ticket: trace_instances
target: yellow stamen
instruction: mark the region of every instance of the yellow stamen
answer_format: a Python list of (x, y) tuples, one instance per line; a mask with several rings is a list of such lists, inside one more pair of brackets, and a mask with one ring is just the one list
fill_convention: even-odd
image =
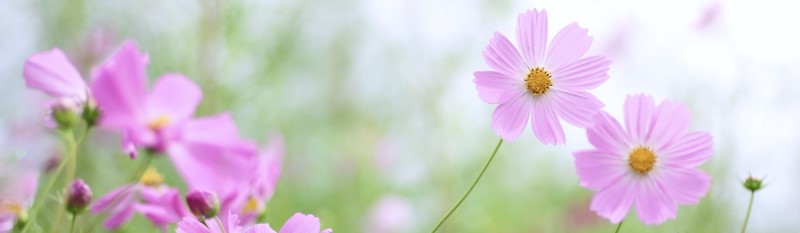
[(4, 201), (0, 202), (0, 213), (10, 214), (19, 215), (23, 213), (24, 209), (22, 205), (18, 203), (10, 201)]
[(145, 171), (140, 180), (140, 183), (151, 187), (156, 187), (160, 186), (163, 182), (163, 178), (156, 170), (156, 169), (151, 166)]
[(242, 210), (242, 212), (246, 214), (249, 213), (254, 213), (258, 211), (258, 208), (259, 204), (257, 200), (254, 197), (250, 196), (245, 204), (245, 205)]
[(645, 147), (638, 147), (632, 151), (629, 156), (628, 163), (632, 170), (640, 174), (645, 174), (653, 169), (657, 156), (649, 148)]
[(166, 127), (171, 123), (171, 119), (167, 116), (165, 115), (161, 115), (153, 119), (149, 122), (149, 126), (151, 130), (157, 131), (162, 129)]
[(527, 89), (536, 95), (541, 95), (545, 93), (553, 84), (551, 78), (551, 74), (543, 68), (538, 67), (531, 70), (525, 79), (526, 83)]

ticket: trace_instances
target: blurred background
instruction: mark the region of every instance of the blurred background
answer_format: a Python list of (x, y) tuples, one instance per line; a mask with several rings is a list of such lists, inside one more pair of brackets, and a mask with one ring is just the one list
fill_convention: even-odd
[[(621, 232), (737, 232), (741, 227), (749, 194), (740, 184), (749, 174), (765, 177), (769, 187), (757, 194), (748, 232), (796, 232), (800, 225), (800, 174), (797, 168), (800, 149), (800, 54), (800, 32), (792, 22), (800, 22), (796, 2), (775, 0), (755, 1), (641, 1), (607, 0), (598, 1), (424, 0), (341, 0), (197, 1), (5, 0), (0, 3), (0, 52), (0, 151), (5, 160), (23, 159), (44, 166), (63, 149), (52, 132), (42, 127), (44, 95), (25, 88), (22, 71), (26, 57), (38, 51), (61, 47), (85, 76), (124, 40), (135, 39), (150, 56), (150, 81), (165, 72), (182, 72), (202, 85), (205, 94), (198, 116), (231, 111), (243, 135), (265, 144), (269, 132), (281, 131), (287, 143), (284, 171), (273, 199), (267, 206), (267, 222), (278, 227), (296, 211), (320, 216), (323, 226), (342, 232), (428, 232), (469, 186), (498, 139), (489, 125), (494, 107), (479, 100), (472, 81), (474, 71), (488, 69), (481, 54), (495, 30), (513, 38), (517, 14), (532, 8), (546, 8), (549, 18), (550, 37), (567, 24), (577, 20), (595, 39), (589, 54), (602, 54), (614, 59), (608, 82), (593, 92), (607, 105), (606, 110), (619, 117), (627, 94), (651, 93), (657, 101), (668, 99), (685, 103), (693, 110), (693, 130), (710, 131), (714, 137), (716, 154), (702, 168), (714, 177), (710, 192), (697, 206), (680, 206), (677, 218), (659, 226), (644, 226), (631, 211)], [(579, 187), (571, 152), (590, 147), (583, 130), (566, 125), (567, 146), (541, 146), (528, 128), (514, 143), (506, 143), (473, 194), (445, 225), (441, 232), (611, 232), (616, 227), (587, 209), (593, 192)], [(136, 169), (136, 163), (120, 152), (118, 135), (96, 131), (80, 150), (78, 175), (92, 185), (97, 198), (119, 185)], [(154, 162), (169, 184), (186, 189), (166, 158)], [(147, 232), (155, 230), (140, 216), (117, 232)], [(46, 211), (41, 218), (52, 219), (54, 214)]]

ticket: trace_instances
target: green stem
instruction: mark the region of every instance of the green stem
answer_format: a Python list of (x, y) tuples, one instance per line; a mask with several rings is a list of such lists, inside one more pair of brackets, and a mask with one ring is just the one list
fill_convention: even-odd
[(504, 140), (500, 139), (495, 147), (493, 152), (483, 167), (481, 171), (477, 177), (466, 192), (465, 192), (461, 198), (437, 224), (430, 233), (436, 232), (442, 225), (453, 213), (463, 202), (470, 194), (474, 188), (480, 180), (489, 166), (493, 160)]
[(223, 225), (221, 221), (218, 217), (214, 217), (216, 222), (217, 222), (218, 226), (222, 233), (226, 233), (226, 232)]
[[(74, 149), (70, 151), (70, 157), (66, 159), (68, 159), (68, 164), (69, 164), (66, 176), (65, 177), (65, 186), (69, 186), (72, 181), (73, 181), (77, 167), (77, 153), (86, 137), (90, 133), (92, 128), (88, 127), (78, 140), (77, 143), (73, 141)], [(50, 233), (56, 232), (56, 227), (51, 226), (59, 226), (66, 210), (62, 207), (57, 213), (55, 221), (55, 224), (51, 225)]]
[(75, 231), (75, 225), (77, 217), (77, 214), (73, 214), (72, 217), (72, 219), (70, 227), (70, 233), (74, 233)]
[(744, 233), (746, 232), (747, 225), (749, 220), (749, 218), (751, 211), (754, 199), (754, 195), (756, 193), (753, 191), (751, 191), (751, 193), (747, 211), (746, 214), (746, 215), (742, 228), (741, 232)]
[[(43, 204), (46, 199), (45, 198), (49, 193), (59, 176), (66, 166), (71, 156), (66, 156), (68, 157), (62, 159), (60, 163), (55, 172), (48, 182), (44, 188), (42, 192), (39, 193), (35, 200), (30, 212), (29, 219), (29, 223), (24, 226), (21, 233), (27, 233), (31, 222), (35, 221), (39, 210)], [(58, 131), (64, 135), (62, 135), (70, 153), (73, 149), (75, 143), (73, 131), (69, 128), (68, 130)]]
[(624, 221), (620, 221), (620, 222), (617, 227), (615, 233), (619, 233), (619, 232)]

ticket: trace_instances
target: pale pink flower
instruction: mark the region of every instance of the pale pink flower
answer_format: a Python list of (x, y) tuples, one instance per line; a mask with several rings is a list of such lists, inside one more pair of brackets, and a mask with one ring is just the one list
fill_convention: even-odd
[(176, 230), (177, 233), (252, 233), (275, 233), (268, 224), (257, 224), (243, 229), (238, 218), (238, 216), (229, 212), (222, 222), (222, 226), (221, 227), (215, 219), (205, 219), (205, 225), (193, 217), (187, 217), (180, 221)]
[(602, 56), (583, 57), (592, 43), (592, 37), (588, 36), (586, 30), (573, 23), (561, 29), (547, 47), (548, 31), (546, 11), (538, 11), (534, 9), (518, 15), (517, 38), (519, 50), (502, 34), (495, 33), (484, 53), (484, 60), (494, 71), (479, 71), (474, 73), (474, 80), (481, 99), (490, 104), (499, 104), (493, 113), (492, 128), (505, 140), (514, 140), (519, 136), (530, 119), (532, 129), (537, 138), (544, 144), (562, 144), (566, 142), (560, 119), (579, 127), (591, 126), (591, 117), (603, 107), (603, 103), (587, 91), (596, 88), (608, 79), (607, 73), (611, 61)]
[(659, 224), (677, 216), (677, 205), (695, 204), (707, 193), (712, 178), (696, 167), (710, 158), (713, 153), (711, 135), (705, 132), (688, 131), (692, 117), (688, 109), (679, 103), (665, 101), (656, 106), (652, 97), (644, 95), (628, 96), (625, 103), (624, 128), (612, 116), (605, 112), (601, 112), (594, 117), (594, 125), (586, 130), (588, 138), (595, 149), (574, 152), (576, 166), (581, 186), (597, 191), (591, 203), (590, 209), (613, 223), (618, 223), (624, 219), (631, 208), (635, 207), (637, 215), (646, 224)]
[(58, 99), (67, 99), (76, 102), (83, 102), (87, 100), (89, 90), (85, 82), (78, 71), (68, 59), (66, 55), (59, 48), (54, 49), (37, 53), (29, 57), (25, 65), (23, 73), (27, 87), (41, 91), (53, 98)]
[(208, 117), (194, 118), (194, 112), (202, 97), (201, 90), (197, 84), (180, 74), (167, 74), (158, 79), (151, 91), (147, 91), (146, 67), (148, 63), (148, 56), (140, 51), (135, 42), (128, 41), (105, 63), (95, 71), (95, 79), (92, 84), (92, 89), (98, 104), (103, 114), (100, 121), (101, 127), (122, 133), (124, 151), (134, 157), (139, 147), (167, 154), (190, 188), (209, 190), (222, 194), (234, 191), (250, 171), (246, 168), (251, 167), (251, 160), (255, 155), (255, 145), (239, 137), (237, 128), (230, 115), (225, 113)]
[(365, 232), (374, 233), (391, 233), (412, 232), (412, 230), (414, 219), (414, 210), (408, 200), (403, 197), (397, 196), (387, 196), (380, 199), (372, 208), (369, 212), (368, 219)]
[(104, 225), (107, 229), (114, 229), (118, 228), (127, 222), (137, 213), (142, 215), (152, 222), (154, 226), (165, 230), (169, 225), (180, 221), (185, 217), (191, 216), (190, 212), (183, 203), (181, 196), (177, 189), (162, 184), (162, 177), (153, 169), (148, 169), (143, 176), (139, 183), (125, 185), (113, 190), (92, 204), (90, 211), (95, 214), (106, 213), (110, 213), (109, 217), (105, 220)]
[(274, 133), (269, 138), (269, 143), (259, 156), (253, 158), (251, 162), (252, 166), (246, 170), (253, 171), (244, 179), (250, 182), (244, 183), (233, 193), (223, 196), (222, 212), (232, 211), (234, 213), (240, 213), (239, 216), (243, 224), (247, 225), (253, 223), (256, 219), (265, 209), (265, 205), (272, 197), (282, 170), (281, 164), (284, 156), (284, 139), (280, 134)]
[(11, 231), (18, 215), (25, 215), (28, 209), (33, 203), (38, 185), (39, 170), (23, 162), (14, 161), (13, 162), (3, 159), (0, 162), (0, 190), (0, 233), (12, 232)]

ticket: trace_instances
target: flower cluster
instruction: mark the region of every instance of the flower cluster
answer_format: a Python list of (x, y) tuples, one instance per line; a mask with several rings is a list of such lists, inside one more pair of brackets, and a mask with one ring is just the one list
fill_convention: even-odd
[[(45, 124), (62, 132), (71, 152), (58, 166), (57, 175), (63, 167), (77, 158), (75, 152), (82, 141), (75, 142), (73, 134), (83, 120), (86, 129), (82, 138), (94, 127), (120, 135), (122, 151), (133, 159), (143, 158), (144, 169), (136, 173), (137, 179), (108, 192), (92, 203), (92, 191), (83, 180), (78, 179), (68, 187), (64, 204), (66, 211), (76, 216), (87, 211), (98, 216), (107, 216), (103, 224), (106, 229), (118, 229), (137, 214), (144, 216), (156, 227), (165, 230), (171, 225), (178, 225), (178, 232), (215, 232), (223, 228), (230, 232), (241, 232), (240, 223), (250, 227), (243, 232), (274, 232), (266, 225), (254, 225), (258, 217), (264, 213), (266, 203), (272, 197), (280, 175), (284, 143), (280, 134), (272, 133), (270, 142), (260, 153), (256, 143), (241, 137), (231, 114), (221, 113), (209, 116), (195, 116), (195, 111), (202, 99), (202, 89), (185, 75), (174, 73), (162, 74), (149, 89), (147, 71), (149, 58), (134, 41), (126, 41), (101, 64), (93, 68), (89, 85), (60, 49), (55, 49), (34, 54), (27, 61), (24, 71), (26, 85), (53, 98), (47, 106), (50, 111)], [(0, 222), (20, 223), (27, 219), (26, 210), (35, 194), (30, 194), (20, 198), (2, 198)], [(189, 190), (207, 190), (186, 194), (186, 205), (179, 189), (165, 183), (164, 177), (149, 165), (151, 160), (167, 156)], [(288, 221), (281, 232), (305, 232), (320, 225), (319, 219), (310, 215), (297, 215)], [(197, 208), (198, 204), (213, 200), (213, 207)], [(211, 219), (225, 222), (216, 228)], [(203, 230), (196, 225), (200, 220)]]

